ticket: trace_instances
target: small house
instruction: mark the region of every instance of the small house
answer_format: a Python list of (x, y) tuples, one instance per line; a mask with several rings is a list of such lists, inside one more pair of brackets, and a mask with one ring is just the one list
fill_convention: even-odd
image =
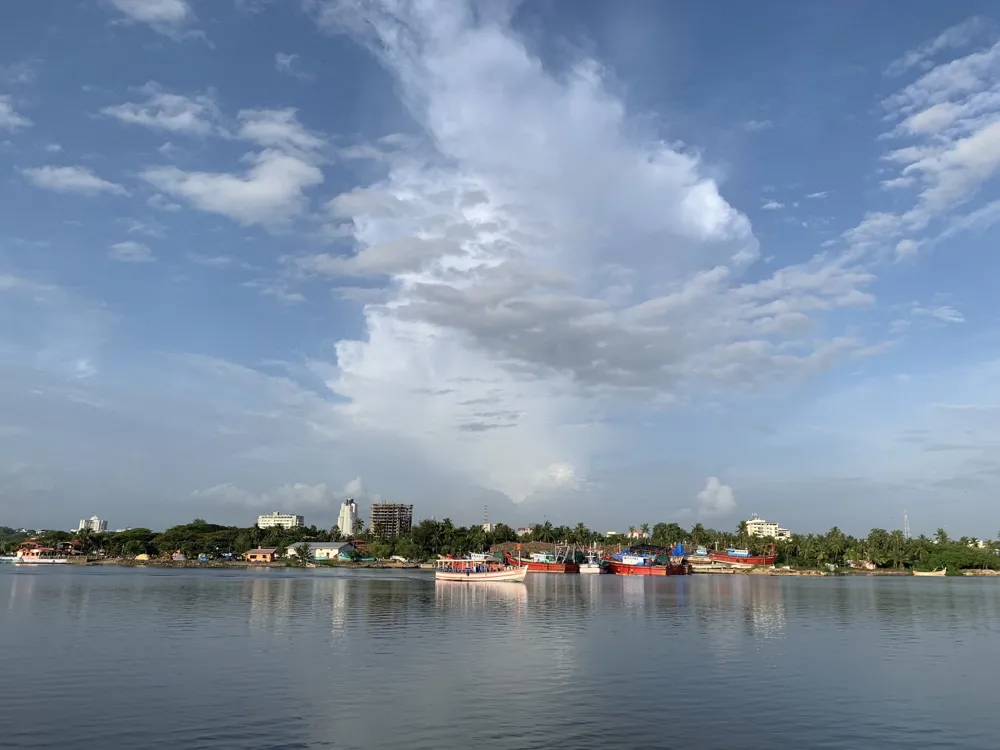
[(247, 561), (251, 562), (266, 563), (270, 563), (274, 562), (277, 556), (277, 548), (258, 548), (247, 551), (244, 556)]
[(313, 559), (317, 561), (348, 560), (355, 551), (355, 547), (350, 542), (298, 542), (288, 547), (286, 557), (295, 558), (297, 549), (304, 546), (309, 548)]

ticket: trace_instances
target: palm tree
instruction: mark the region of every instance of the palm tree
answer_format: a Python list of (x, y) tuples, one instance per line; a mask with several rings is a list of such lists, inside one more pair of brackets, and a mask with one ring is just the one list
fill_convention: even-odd
[(356, 518), (354, 525), (354, 534), (360, 536), (363, 531), (364, 526), (363, 522), (361, 518)]
[(302, 543), (295, 547), (295, 563), (302, 566), (305, 566), (313, 562), (314, 556), (310, 545), (306, 543)]
[(748, 526), (746, 520), (740, 521), (737, 527), (737, 537), (741, 545), (745, 545), (748, 538)]
[(634, 537), (635, 530), (636, 526), (629, 526), (628, 529), (628, 538), (631, 539)]
[(647, 523), (643, 523), (640, 525), (640, 529), (645, 539), (649, 539), (650, 525)]
[(935, 538), (939, 544), (946, 544), (949, 540), (947, 532), (944, 528), (938, 528), (935, 533)]

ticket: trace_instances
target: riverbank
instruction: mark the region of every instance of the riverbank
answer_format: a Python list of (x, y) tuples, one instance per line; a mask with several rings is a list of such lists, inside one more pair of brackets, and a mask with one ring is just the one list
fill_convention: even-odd
[[(179, 561), (158, 559), (140, 560), (121, 558), (90, 560), (76, 558), (69, 560), (70, 564), (89, 566), (102, 566), (172, 568), (246, 569), (250, 568), (281, 569), (303, 569), (303, 566), (286, 561), (279, 561), (271, 563), (215, 560), (206, 561), (190, 560)], [(404, 570), (433, 569), (433, 564), (401, 563), (392, 561), (382, 562), (365, 562), (319, 561), (315, 563), (316, 569), (325, 568), (391, 570)]]

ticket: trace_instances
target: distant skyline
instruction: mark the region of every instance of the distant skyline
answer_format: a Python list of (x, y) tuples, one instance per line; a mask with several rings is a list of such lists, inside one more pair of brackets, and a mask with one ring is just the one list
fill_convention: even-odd
[(1000, 525), (1000, 319), (994, 280), (1000, 267), (1000, 9), (988, 1), (834, 4), (813, 0), (707, 6), (638, 0), (440, 1), (238, 0), (37, 0), (0, 9), (0, 524), (59, 528), (95, 513), (115, 526), (170, 526), (196, 517), (237, 525), (277, 508), (332, 527), (343, 497), (414, 504), (416, 515), (473, 524), (489, 503), (491, 521), (585, 523), (598, 530), (662, 520), (730, 529), (754, 512), (794, 530), (901, 528), (905, 509), (915, 536), (947, 525), (952, 536), (993, 534)]

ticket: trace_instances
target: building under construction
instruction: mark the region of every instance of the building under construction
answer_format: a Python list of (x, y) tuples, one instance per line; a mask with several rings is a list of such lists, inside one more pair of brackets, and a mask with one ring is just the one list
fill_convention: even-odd
[(370, 531), (377, 536), (385, 538), (395, 538), (410, 531), (412, 527), (412, 515), (413, 505), (384, 503), (376, 503), (371, 505)]

